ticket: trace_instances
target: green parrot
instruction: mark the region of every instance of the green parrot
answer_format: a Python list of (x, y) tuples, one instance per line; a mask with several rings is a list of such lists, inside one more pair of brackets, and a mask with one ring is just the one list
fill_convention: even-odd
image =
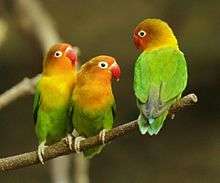
[(148, 132), (149, 135), (158, 134), (168, 114), (169, 109), (181, 96), (187, 84), (187, 67), (184, 55), (180, 50), (177, 41), (173, 32), (167, 23), (159, 19), (146, 19), (138, 24), (133, 33), (133, 40), (136, 47), (143, 51), (138, 58), (135, 64), (134, 75), (134, 89), (137, 100), (137, 105), (140, 111), (140, 114), (138, 118), (138, 123), (141, 134), (145, 134)]
[(83, 138), (87, 138), (99, 134), (100, 140), (104, 144), (83, 151), (85, 158), (91, 158), (97, 154), (103, 149), (105, 142), (105, 131), (112, 129), (115, 113), (115, 102), (112, 90), (111, 84), (112, 76), (118, 80), (120, 76), (120, 69), (114, 58), (109, 56), (102, 55), (94, 58), (84, 64), (79, 71), (77, 75), (77, 80), (76, 85), (73, 91), (72, 98), (72, 120), (75, 132), (77, 132), (78, 137), (76, 137), (74, 145), (75, 151), (79, 153), (80, 151), (80, 142)]
[(77, 56), (75, 51), (71, 45), (65, 43), (61, 43), (55, 45), (51, 47), (45, 58), (43, 62), (43, 70), (42, 75), (37, 84), (36, 89), (34, 100), (33, 108), (33, 112), (34, 120), (37, 128), (35, 128), (39, 143), (38, 150), (38, 156), (41, 163), (44, 164), (43, 157), (44, 153), (45, 145), (51, 144), (64, 138), (67, 134), (72, 132), (72, 127), (71, 120), (69, 112), (70, 102), (72, 91), (76, 81), (76, 70)]

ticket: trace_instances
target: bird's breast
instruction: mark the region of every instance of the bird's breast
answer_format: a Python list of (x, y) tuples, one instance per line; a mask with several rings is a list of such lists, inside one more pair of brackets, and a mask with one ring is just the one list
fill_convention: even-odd
[(109, 105), (114, 101), (114, 97), (112, 93), (111, 87), (99, 86), (86, 86), (81, 88), (77, 88), (74, 90), (73, 99), (74, 103), (75, 103), (82, 108), (87, 111), (96, 111), (101, 109), (104, 108)]
[(71, 78), (45, 78), (47, 77), (43, 78), (42, 79), (40, 83), (41, 99), (41, 104), (43, 108), (48, 109), (56, 107), (58, 107), (66, 105), (69, 103), (72, 91), (73, 88), (75, 83), (75, 79), (73, 77)]

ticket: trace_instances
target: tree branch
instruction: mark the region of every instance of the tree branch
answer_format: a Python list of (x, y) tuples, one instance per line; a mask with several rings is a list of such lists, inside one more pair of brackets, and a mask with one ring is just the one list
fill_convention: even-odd
[(4, 107), (6, 106), (18, 98), (29, 94), (33, 94), (34, 92), (36, 83), (40, 76), (40, 74), (30, 79), (29, 78), (25, 78), (20, 82), (7, 91), (0, 95), (0, 110)]
[[(47, 51), (53, 44), (63, 41), (60, 36), (57, 30), (56, 31), (55, 23), (48, 12), (44, 9), (44, 5), (39, 1), (35, 0), (15, 0), (15, 9), (17, 17), (15, 18), (19, 20), (19, 21), (21, 28), (27, 32), (31, 32), (33, 35), (39, 42), (43, 51)], [(79, 52), (79, 48), (78, 47), (74, 47), (77, 53)]]
[(43, 7), (44, 7), (41, 3), (41, 2), (34, 0), (15, 0), (15, 7), (16, 15), (18, 18), (19, 24), (22, 29), (26, 32), (31, 32), (32, 34), (39, 42), (43, 51), (46, 51), (51, 45), (61, 41), (61, 39), (54, 25), (54, 21)]
[[(37, 154), (37, 151), (32, 151), (34, 152), (30, 152), (5, 158), (0, 159), (0, 171), (4, 171), (17, 169), (40, 163), (39, 162)], [(138, 128), (137, 120), (135, 120), (128, 123), (119, 126), (114, 128), (106, 133), (106, 142), (109, 142), (118, 137), (126, 135), (137, 130)], [(61, 141), (57, 143), (52, 145), (45, 149), (44, 161), (46, 161), (55, 158), (59, 156), (66, 155), (75, 152), (70, 150), (64, 140), (61, 140)], [(170, 115), (175, 113), (179, 110), (185, 107), (196, 103), (197, 101), (197, 96), (194, 94), (189, 94), (181, 99), (175, 104), (171, 107), (170, 111)], [(80, 146), (81, 150), (96, 146), (96, 145), (100, 145), (102, 142), (99, 141), (99, 136), (97, 135), (86, 139), (82, 141), (81, 142)]]

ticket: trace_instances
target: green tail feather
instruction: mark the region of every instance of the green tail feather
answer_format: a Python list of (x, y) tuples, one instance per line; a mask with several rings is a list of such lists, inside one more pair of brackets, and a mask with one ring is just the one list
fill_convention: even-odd
[(145, 116), (141, 114), (140, 114), (138, 118), (138, 124), (140, 133), (143, 135), (147, 133), (149, 126), (149, 124), (147, 118), (145, 118)]
[(157, 118), (156, 118), (154, 122), (151, 124), (149, 129), (148, 132), (150, 135), (157, 135), (158, 133), (161, 129), (163, 125), (165, 118), (166, 120), (167, 112), (163, 114), (159, 117)]
[(149, 123), (149, 119), (145, 118), (142, 114), (140, 114), (138, 120), (139, 130), (143, 136), (145, 134), (148, 132), (149, 135), (157, 135), (161, 128), (162, 128), (164, 121), (165, 120), (168, 113), (166, 112), (164, 113), (159, 117), (155, 119), (154, 120), (152, 123), (152, 119), (150, 119), (151, 123)]
[(98, 145), (100, 146), (96, 146), (92, 148), (90, 148), (88, 149), (83, 151), (84, 156), (89, 159), (93, 158), (93, 157), (101, 152), (105, 145)]

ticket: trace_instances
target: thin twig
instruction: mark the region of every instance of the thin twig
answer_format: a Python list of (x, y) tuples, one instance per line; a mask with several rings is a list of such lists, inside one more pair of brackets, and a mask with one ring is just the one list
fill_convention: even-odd
[(4, 107), (6, 106), (18, 98), (29, 94), (33, 94), (35, 89), (36, 82), (37, 82), (40, 76), (40, 74), (30, 79), (29, 78), (25, 78), (19, 83), (14, 86), (13, 87), (2, 94), (0, 96), (0, 110)]
[[(47, 51), (53, 44), (63, 41), (60, 36), (56, 28), (55, 23), (48, 12), (44, 9), (44, 5), (39, 1), (35, 0), (15, 0), (15, 9), (17, 13), (21, 28), (27, 32), (31, 32), (34, 36), (39, 42), (43, 51)], [(78, 47), (74, 47), (77, 53), (79, 52), (79, 48)]]
[[(36, 150), (32, 152), (30, 152), (5, 158), (0, 159), (0, 171), (12, 170), (21, 168), (40, 163), (39, 162)], [(112, 141), (114, 139), (118, 137), (126, 135), (137, 130), (138, 128), (137, 120), (135, 120), (128, 123), (119, 126), (115, 128), (114, 128), (106, 133), (106, 142)], [(68, 146), (65, 142), (64, 140), (52, 145), (45, 149), (44, 161), (46, 161), (55, 158), (59, 156), (66, 155), (74, 152), (76, 151), (71, 151)], [(175, 104), (171, 107), (172, 114), (185, 107), (189, 105), (191, 105), (197, 102), (197, 98), (195, 94), (189, 94), (181, 99)], [(80, 147), (82, 150), (99, 145), (102, 143), (99, 139), (98, 135), (91, 137), (81, 141)]]
[(45, 51), (53, 44), (61, 41), (61, 39), (54, 25), (53, 19), (50, 16), (44, 9), (43, 6), (40, 1), (32, 0), (15, 0), (15, 6), (21, 26), (28, 31), (32, 32), (37, 39), (41, 45), (42, 50)]

